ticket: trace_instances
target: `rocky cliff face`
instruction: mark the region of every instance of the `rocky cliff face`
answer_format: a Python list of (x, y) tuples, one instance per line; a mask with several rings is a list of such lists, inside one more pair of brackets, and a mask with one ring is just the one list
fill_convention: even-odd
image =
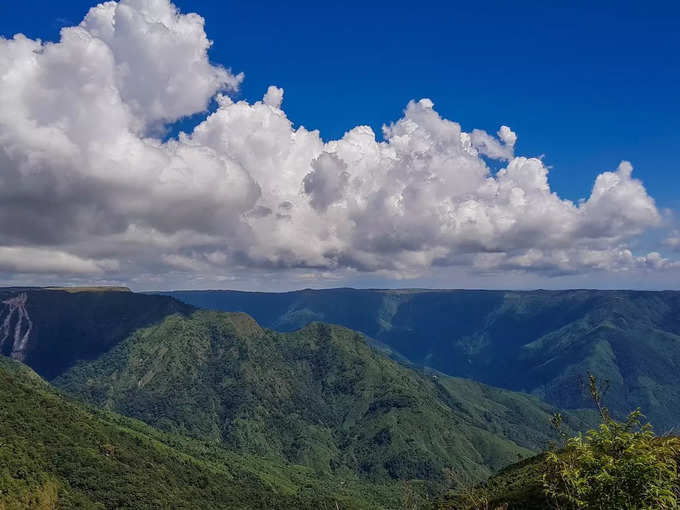
[(124, 339), (135, 330), (161, 321), (169, 315), (189, 313), (195, 309), (166, 296), (150, 296), (115, 290), (98, 288), (80, 289), (10, 288), (0, 288), (0, 353), (25, 363), (49, 381), (80, 361), (94, 359)]
[(0, 315), (0, 353), (20, 361), (24, 361), (26, 348), (33, 328), (33, 323), (26, 308), (28, 297), (27, 292), (21, 292), (15, 296), (5, 299), (1, 302)]

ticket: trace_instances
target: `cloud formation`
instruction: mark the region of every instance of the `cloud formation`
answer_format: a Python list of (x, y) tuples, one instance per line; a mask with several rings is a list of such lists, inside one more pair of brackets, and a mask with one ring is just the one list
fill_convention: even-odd
[[(109, 274), (112, 279), (173, 271), (212, 274), (242, 268), (353, 270), (409, 275), (439, 266), (462, 266), (474, 271), (515, 270), (556, 274), (594, 270), (622, 270), (645, 267), (662, 268), (674, 264), (657, 253), (633, 256), (628, 241), (661, 222), (658, 210), (628, 162), (598, 176), (588, 199), (577, 203), (561, 198), (550, 189), (547, 168), (540, 159), (515, 155), (516, 133), (502, 125), (496, 137), (480, 129), (465, 133), (458, 123), (440, 117), (429, 98), (410, 102), (399, 120), (384, 127), (381, 141), (369, 127), (357, 126), (338, 140), (324, 141), (318, 132), (294, 127), (282, 109), (284, 90), (271, 86), (257, 103), (233, 102), (227, 93), (237, 90), (244, 76), (210, 63), (203, 19), (196, 14), (181, 14), (168, 0), (123, 0), (94, 6), (79, 26), (63, 28), (59, 43), (45, 43), (20, 35), (0, 40), (0, 242), (0, 271)], [(191, 132), (163, 142), (159, 137), (168, 123), (205, 110), (213, 98), (219, 107)], [(497, 160), (505, 166), (496, 173), (490, 171), (487, 160)]]

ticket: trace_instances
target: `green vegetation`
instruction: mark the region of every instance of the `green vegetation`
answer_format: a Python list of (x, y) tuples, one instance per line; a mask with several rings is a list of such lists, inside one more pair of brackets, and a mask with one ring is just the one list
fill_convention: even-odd
[[(25, 366), (0, 356), (0, 510), (43, 509), (47, 510), (96, 509), (315, 509), (365, 509), (400, 508), (406, 493), (400, 484), (368, 484), (355, 478), (322, 476), (312, 470), (278, 461), (227, 452), (214, 444), (160, 432), (140, 422), (112, 413), (88, 409), (55, 392), (51, 387)], [(418, 493), (410, 490), (407, 495), (421, 508), (427, 507)]]
[[(451, 363), (495, 382), (507, 377), (547, 399), (582, 405), (576, 369), (591, 366), (612, 383), (607, 395), (617, 411), (644, 393), (656, 415), (672, 416), (676, 392), (662, 393), (675, 383), (669, 369), (678, 363), (674, 293), (526, 293), (366, 292), (350, 306), (353, 291), (339, 291), (350, 307), (337, 312), (335, 294), (323, 294), (321, 302), (289, 307), (287, 293), (269, 316), (289, 325), (331, 315), (349, 322), (358, 305), (371, 313), (359, 321), (368, 330), (372, 319), (379, 325), (374, 340), (342, 327), (313, 322), (294, 332), (280, 333), (262, 328), (247, 314), (198, 311), (165, 296), (148, 296), (125, 292), (0, 289), (1, 299), (25, 292), (32, 327), (26, 359), (70, 396), (63, 395), (25, 366), (0, 356), (0, 510), (93, 508), (318, 509), (546, 509), (671, 509), (680, 507), (680, 438), (655, 436), (648, 424), (642, 425), (639, 410), (619, 421), (602, 404), (596, 380), (591, 376), (587, 384), (602, 424), (584, 434), (575, 433), (593, 424), (591, 413), (580, 410), (559, 415), (537, 398), (398, 362), (401, 336), (411, 331), (428, 357), (457, 356)], [(416, 331), (409, 324), (427, 317), (432, 321)], [(563, 441), (547, 452), (534, 455), (561, 436)], [(649, 330), (651, 338), (638, 338)]]
[[(78, 365), (55, 381), (60, 388), (93, 404), (131, 416), (166, 431), (209, 440), (241, 452), (308, 466), (321, 476), (361, 477), (373, 481), (421, 479), (442, 483), (445, 469), (452, 469), (478, 481), (506, 465), (545, 447), (554, 436), (548, 421), (553, 409), (534, 398), (442, 375), (420, 373), (395, 362), (368, 346), (361, 335), (341, 327), (314, 323), (297, 332), (285, 334), (264, 330), (247, 315), (202, 311), (189, 316), (174, 315), (155, 326), (140, 330), (98, 360)], [(582, 428), (582, 422), (572, 418), (569, 424), (576, 429)]]
[(283, 331), (295, 330), (313, 320), (339, 324), (360, 331), (416, 364), (428, 366), (447, 374), (471, 379), (503, 388), (531, 393), (562, 409), (576, 409), (592, 404), (579, 389), (579, 377), (586, 372), (593, 372), (612, 382), (607, 401), (615, 417), (622, 419), (630, 409), (640, 408), (661, 432), (680, 426), (680, 292), (603, 291), (589, 290), (509, 292), (505, 291), (421, 290), (399, 291), (331, 289), (278, 293), (260, 293), (221, 291), (181, 291), (170, 294), (198, 307), (249, 313), (264, 326)]
[[(92, 290), (85, 292), (75, 292), (63, 290), (33, 288), (21, 289), (0, 289), (0, 317), (7, 319), (7, 305), (1, 302), (21, 294), (26, 294), (26, 310), (32, 325), (23, 361), (45, 379), (52, 380), (79, 361), (95, 359), (131, 334), (135, 330), (159, 322), (169, 315), (176, 313), (190, 314), (195, 308), (165, 296), (149, 296), (128, 292)], [(0, 342), (0, 353), (9, 356), (12, 351), (13, 334), (4, 343)], [(6, 333), (13, 332), (15, 325), (13, 321)], [(17, 313), (12, 319), (16, 321)]]
[[(622, 420), (617, 418), (631, 402), (645, 404), (665, 427), (675, 423), (680, 395), (676, 368), (680, 363), (680, 294), (583, 291), (553, 292), (334, 291), (276, 294), (226, 293), (256, 309), (266, 303), (266, 322), (286, 330), (319, 318), (357, 325), (374, 339), (339, 326), (313, 322), (294, 332), (280, 333), (264, 329), (246, 314), (198, 311), (171, 298), (94, 288), (68, 289), (0, 288), (0, 302), (26, 293), (25, 311), (32, 325), (25, 361), (71, 396), (64, 396), (27, 367), (0, 356), (0, 509), (140, 508), (489, 509), (670, 509), (680, 507), (680, 438), (656, 437), (638, 410)], [(603, 406), (596, 380), (590, 376), (588, 388), (602, 424), (582, 435), (576, 432), (593, 425), (592, 412), (574, 409), (562, 416), (536, 397), (449, 376), (430, 368), (413, 368), (408, 359), (505, 386), (530, 390), (540, 397), (572, 407), (583, 407), (578, 373), (595, 372), (612, 383), (606, 396), (613, 404), (613, 415)], [(564, 440), (546, 453), (534, 455), (560, 436)], [(203, 298), (224, 297), (224, 293), (197, 294)]]
[(591, 430), (584, 436), (580, 435), (569, 439), (562, 452), (549, 452), (546, 458), (544, 480), (546, 492), (557, 509), (599, 509), (618, 508), (634, 510), (650, 510), (677, 509), (680, 496), (680, 481), (678, 471), (680, 441), (676, 438), (656, 438), (648, 423), (640, 427), (640, 412), (630, 413), (626, 421), (620, 422), (608, 418), (598, 429)]
[[(549, 451), (546, 457), (546, 471), (543, 477), (545, 491), (554, 507), (567, 510), (619, 508), (634, 510), (657, 510), (676, 509), (680, 500), (680, 481), (678, 470), (680, 440), (676, 438), (656, 438), (649, 423), (641, 425), (641, 414), (639, 410), (632, 412), (625, 421), (621, 422), (612, 419), (607, 409), (602, 405), (601, 391), (592, 373), (589, 377), (589, 390), (603, 421), (598, 429), (590, 430), (585, 436), (581, 435), (568, 439), (562, 451)], [(560, 417), (556, 414), (555, 425), (559, 427)]]
[(443, 497), (437, 506), (438, 510), (493, 510), (507, 506), (508, 510), (544, 510), (552, 508), (550, 501), (545, 493), (543, 483), (543, 474), (545, 470), (545, 453), (524, 460), (503, 469), (481, 484), (475, 484), (465, 478), (454, 476), (451, 483), (452, 488), (447, 495)]
[[(589, 375), (589, 389), (601, 417), (601, 424), (597, 428), (571, 438), (563, 431), (564, 443), (543, 454), (504, 469), (482, 484), (459, 486), (439, 505), (439, 509), (482, 510), (493, 508), (523, 509), (594, 510), (622, 509), (631, 510), (651, 510), (676, 509), (680, 507), (680, 437), (656, 437), (649, 423), (642, 424), (640, 411), (631, 412), (625, 421), (614, 420), (602, 404), (601, 391), (594, 376)], [(561, 426), (561, 415), (556, 414), (552, 422), (558, 430)]]

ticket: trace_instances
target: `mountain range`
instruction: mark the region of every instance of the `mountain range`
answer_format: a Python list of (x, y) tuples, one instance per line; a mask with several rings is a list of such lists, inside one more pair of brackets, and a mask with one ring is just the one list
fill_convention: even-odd
[(190, 313), (195, 308), (168, 297), (136, 294), (124, 288), (111, 288), (104, 290), (96, 288), (54, 289), (30, 288), (0, 288), (0, 353), (26, 363), (44, 378), (52, 379), (80, 360), (95, 359), (139, 328), (158, 322), (171, 313)]
[(519, 292), (333, 289), (275, 294), (215, 291), (138, 294), (124, 288), (25, 288), (0, 288), (0, 353), (0, 426), (0, 508), (284, 508), (456, 508), (444, 495), (458, 484), (490, 479), (499, 498), (537, 502), (537, 455), (557, 438), (549, 420), (560, 408), (568, 434), (590, 427), (594, 418), (580, 394), (578, 376), (590, 372), (610, 381), (606, 403), (621, 413), (639, 404), (656, 425), (671, 426), (678, 420), (676, 403), (680, 293), (610, 291)]
[(555, 291), (400, 290), (309, 289), (295, 292), (271, 293), (228, 291), (176, 291), (168, 294), (190, 304), (205, 308), (248, 313), (264, 326), (282, 331), (293, 331), (312, 321), (325, 321), (358, 330), (415, 365), (427, 366), (452, 376), (467, 378), (502, 388), (532, 394), (561, 409), (575, 409), (590, 406), (589, 398), (581, 387), (582, 378), (589, 372), (610, 383), (605, 399), (610, 409), (620, 417), (639, 407), (661, 433), (680, 425), (680, 292), (577, 290)]
[[(344, 327), (316, 322), (286, 333), (263, 328), (248, 314), (202, 311), (168, 296), (136, 294), (125, 289), (70, 289), (0, 288), (1, 349), (9, 358), (0, 365), (2, 410), (0, 455), (6, 456), (0, 476), (8, 490), (0, 496), (0, 508), (106, 508), (160, 508), (170, 502), (177, 508), (190, 508), (193, 500), (202, 501), (200, 508), (321, 508), (321, 503), (346, 508), (397, 508), (406, 490), (424, 509), (447, 484), (447, 471), (469, 480), (482, 480), (502, 467), (541, 451), (554, 439), (549, 420), (555, 409), (538, 398), (400, 363), (364, 335)], [(584, 429), (590, 418), (585, 412), (566, 414), (569, 430)], [(137, 506), (129, 502), (143, 492), (145, 500)]]
[(479, 480), (495, 470), (545, 447), (551, 439), (549, 420), (552, 409), (534, 398), (455, 378), (425, 374), (405, 367), (371, 348), (359, 333), (340, 327), (316, 322), (287, 335), (263, 329), (248, 315), (202, 311), (187, 317), (172, 315), (158, 325), (139, 330), (97, 361), (80, 364), (55, 380), (56, 386), (93, 404), (140, 419), (161, 429), (219, 442), (237, 450), (311, 467), (322, 473), (354, 473), (373, 480), (404, 479), (440, 479), (444, 468), (451, 468)]

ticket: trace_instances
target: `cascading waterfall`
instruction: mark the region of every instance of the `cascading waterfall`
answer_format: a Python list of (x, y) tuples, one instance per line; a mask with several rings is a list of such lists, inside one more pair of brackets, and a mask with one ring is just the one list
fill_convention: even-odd
[(16, 360), (23, 361), (25, 357), (25, 351), (33, 326), (31, 319), (26, 308), (28, 297), (26, 293), (22, 293), (14, 297), (5, 300), (1, 303), (6, 306), (0, 309), (0, 350), (3, 350), (6, 342), (12, 342), (12, 346), (10, 356)]

